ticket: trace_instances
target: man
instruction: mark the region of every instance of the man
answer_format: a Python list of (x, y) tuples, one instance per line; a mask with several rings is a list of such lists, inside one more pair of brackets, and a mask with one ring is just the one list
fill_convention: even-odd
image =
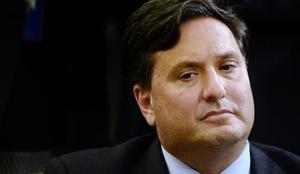
[(126, 173), (135, 174), (139, 173), (202, 174), (263, 174), (300, 173), (300, 158), (288, 152), (277, 148), (247, 141), (254, 121), (254, 104), (247, 70), (245, 54), (246, 30), (246, 25), (229, 10), (221, 9), (210, 0), (150, 0), (139, 9), (130, 17), (124, 39), (124, 46), (125, 56), (131, 68), (131, 78), (133, 82), (133, 92), (140, 109), (148, 124), (156, 128), (156, 134), (139, 137), (112, 148), (98, 149), (74, 153), (57, 158), (52, 161), (45, 173), (102, 173), (109, 174)]

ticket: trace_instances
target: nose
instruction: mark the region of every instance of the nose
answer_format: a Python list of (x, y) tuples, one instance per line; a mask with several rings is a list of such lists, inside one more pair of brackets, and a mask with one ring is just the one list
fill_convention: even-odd
[(215, 102), (220, 99), (224, 98), (226, 95), (226, 91), (224, 87), (224, 79), (213, 69), (212, 69), (207, 72), (205, 79), (202, 84), (202, 99), (208, 102)]

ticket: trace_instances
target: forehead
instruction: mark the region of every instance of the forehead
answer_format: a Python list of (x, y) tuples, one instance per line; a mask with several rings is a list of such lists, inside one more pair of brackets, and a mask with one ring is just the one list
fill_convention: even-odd
[(210, 17), (200, 17), (187, 21), (180, 25), (179, 29), (180, 33), (180, 38), (177, 44), (172, 48), (168, 50), (160, 51), (153, 54), (155, 65), (162, 63), (169, 66), (176, 64), (181, 61), (195, 61), (201, 63), (209, 61), (213, 61), (217, 58), (223, 57), (229, 53), (237, 56), (242, 57), (240, 50), (234, 37), (231, 31), (225, 24), (218, 20), (214, 18)]

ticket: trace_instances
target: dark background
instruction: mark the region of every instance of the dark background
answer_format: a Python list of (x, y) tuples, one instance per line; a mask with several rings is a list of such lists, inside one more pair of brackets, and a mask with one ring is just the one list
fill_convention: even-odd
[[(49, 151), (59, 154), (87, 148), (113, 145), (151, 130), (145, 123), (136, 106), (131, 91), (122, 79), (120, 49), (120, 40), (126, 19), (142, 2), (138, 0), (105, 2), (96, 0), (86, 1), (75, 0), (59, 2), (50, 0), (44, 2), (43, 32), (41, 41), (33, 41), (25, 40), (23, 36), (23, 29), (25, 21), (25, 3), (17, 0), (10, 0), (1, 5), (1, 16), (0, 59), (0, 151)], [(235, 6), (248, 25), (250, 32), (249, 46), (248, 50), (249, 70), (256, 106), (256, 120), (250, 139), (284, 148), (300, 155), (300, 143), (299, 139), (300, 125), (299, 62), (299, 28), (300, 16), (298, 8), (300, 4), (295, 0), (272, 0), (267, 1), (255, 0), (245, 0), (243, 1), (227, 1)]]

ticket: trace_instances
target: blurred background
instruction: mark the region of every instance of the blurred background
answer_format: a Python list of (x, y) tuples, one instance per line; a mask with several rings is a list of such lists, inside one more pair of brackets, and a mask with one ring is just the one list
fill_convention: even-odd
[[(89, 148), (115, 145), (135, 136), (152, 131), (145, 123), (134, 101), (131, 90), (122, 77), (120, 49), (120, 42), (126, 19), (139, 6), (145, 1), (138, 0), (122, 1), (76, 1), (18, 0), (9, 0), (1, 4), (0, 37), (0, 156), (0, 173), (39, 173), (41, 167), (50, 157), (73, 151)], [(298, 9), (300, 2), (293, 0), (275, 0), (271, 1), (249, 0), (227, 0), (226, 2), (234, 5), (236, 10), (248, 25), (250, 32), (248, 52), (249, 70), (256, 106), (256, 120), (250, 139), (256, 141), (281, 147), (300, 155), (299, 140), (300, 124), (299, 90), (300, 74), (298, 64), (300, 46), (299, 41), (300, 37), (299, 30), (300, 15)]]

